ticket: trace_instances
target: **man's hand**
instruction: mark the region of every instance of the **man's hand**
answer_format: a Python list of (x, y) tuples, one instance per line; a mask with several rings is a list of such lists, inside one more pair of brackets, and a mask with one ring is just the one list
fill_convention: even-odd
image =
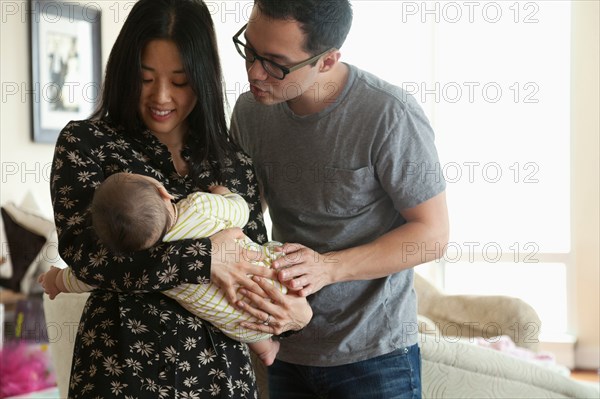
[(285, 255), (279, 258), (272, 263), (273, 268), (278, 269), (278, 277), (280, 282), (300, 296), (305, 297), (318, 291), (325, 286), (334, 283), (330, 271), (339, 262), (334, 252), (324, 254), (320, 254), (300, 244), (285, 243), (281, 248)]
[(251, 275), (261, 276), (271, 279), (276, 279), (276, 271), (268, 268), (256, 265), (250, 262), (263, 261), (265, 257), (262, 253), (245, 248), (241, 243), (246, 237), (240, 228), (233, 228), (224, 230), (210, 237), (212, 243), (211, 264), (211, 281), (224, 291), (229, 302), (233, 304), (237, 302), (237, 288), (244, 287), (249, 291), (253, 292), (260, 296), (267, 297), (267, 295), (260, 286), (249, 277)]

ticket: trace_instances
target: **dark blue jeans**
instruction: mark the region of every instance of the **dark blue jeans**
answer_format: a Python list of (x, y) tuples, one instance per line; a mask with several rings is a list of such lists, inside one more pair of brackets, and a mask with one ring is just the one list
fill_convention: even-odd
[(399, 349), (391, 353), (356, 363), (330, 367), (299, 366), (277, 360), (269, 369), (269, 383), (270, 399), (306, 399), (310, 398), (351, 399), (359, 398), (364, 399), (399, 399), (404, 398), (421, 399), (421, 363), (419, 346), (416, 344), (410, 347)]

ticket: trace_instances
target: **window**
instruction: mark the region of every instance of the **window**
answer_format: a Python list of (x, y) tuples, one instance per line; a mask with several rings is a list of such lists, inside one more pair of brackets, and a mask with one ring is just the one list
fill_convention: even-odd
[[(353, 64), (405, 89), (421, 103), (436, 132), (436, 141), (440, 157), (440, 169), (448, 183), (447, 191), (451, 222), (451, 236), (447, 256), (436, 265), (441, 269), (446, 291), (452, 292), (501, 294), (519, 296), (535, 307), (544, 322), (542, 334), (567, 332), (567, 285), (570, 260), (570, 1), (380, 1), (353, 1), (354, 24), (342, 51), (342, 60)], [(248, 86), (242, 61), (231, 43), (231, 37), (249, 18), (252, 0), (220, 5), (214, 12), (230, 106)]]
[(457, 2), (453, 1), (355, 1), (355, 21), (347, 42), (342, 51), (344, 59), (405, 89), (421, 103), (435, 129), (441, 171), (448, 183), (447, 191), (451, 222), (451, 236), (447, 254), (439, 264), (446, 291), (470, 294), (502, 294), (520, 297), (536, 308), (543, 322), (542, 334), (567, 332), (567, 275), (570, 247), (570, 130), (570, 1)]

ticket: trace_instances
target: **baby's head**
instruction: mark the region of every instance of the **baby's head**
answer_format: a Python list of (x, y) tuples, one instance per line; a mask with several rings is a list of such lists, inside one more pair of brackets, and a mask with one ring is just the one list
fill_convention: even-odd
[(96, 233), (102, 242), (112, 250), (119, 253), (143, 250), (149, 248), (162, 239), (174, 221), (174, 210), (170, 200), (174, 199), (157, 180), (144, 175), (124, 173), (118, 173), (110, 176), (98, 186), (94, 194), (91, 207), (92, 224)]

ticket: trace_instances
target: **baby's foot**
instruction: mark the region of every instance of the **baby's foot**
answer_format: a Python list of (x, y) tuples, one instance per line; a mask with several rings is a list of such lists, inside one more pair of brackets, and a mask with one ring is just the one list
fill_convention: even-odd
[(269, 344), (270, 344), (268, 350), (262, 351), (261, 353), (257, 353), (257, 354), (263, 363), (267, 366), (268, 366), (272, 365), (275, 359), (280, 347), (280, 345), (279, 341), (270, 341)]

